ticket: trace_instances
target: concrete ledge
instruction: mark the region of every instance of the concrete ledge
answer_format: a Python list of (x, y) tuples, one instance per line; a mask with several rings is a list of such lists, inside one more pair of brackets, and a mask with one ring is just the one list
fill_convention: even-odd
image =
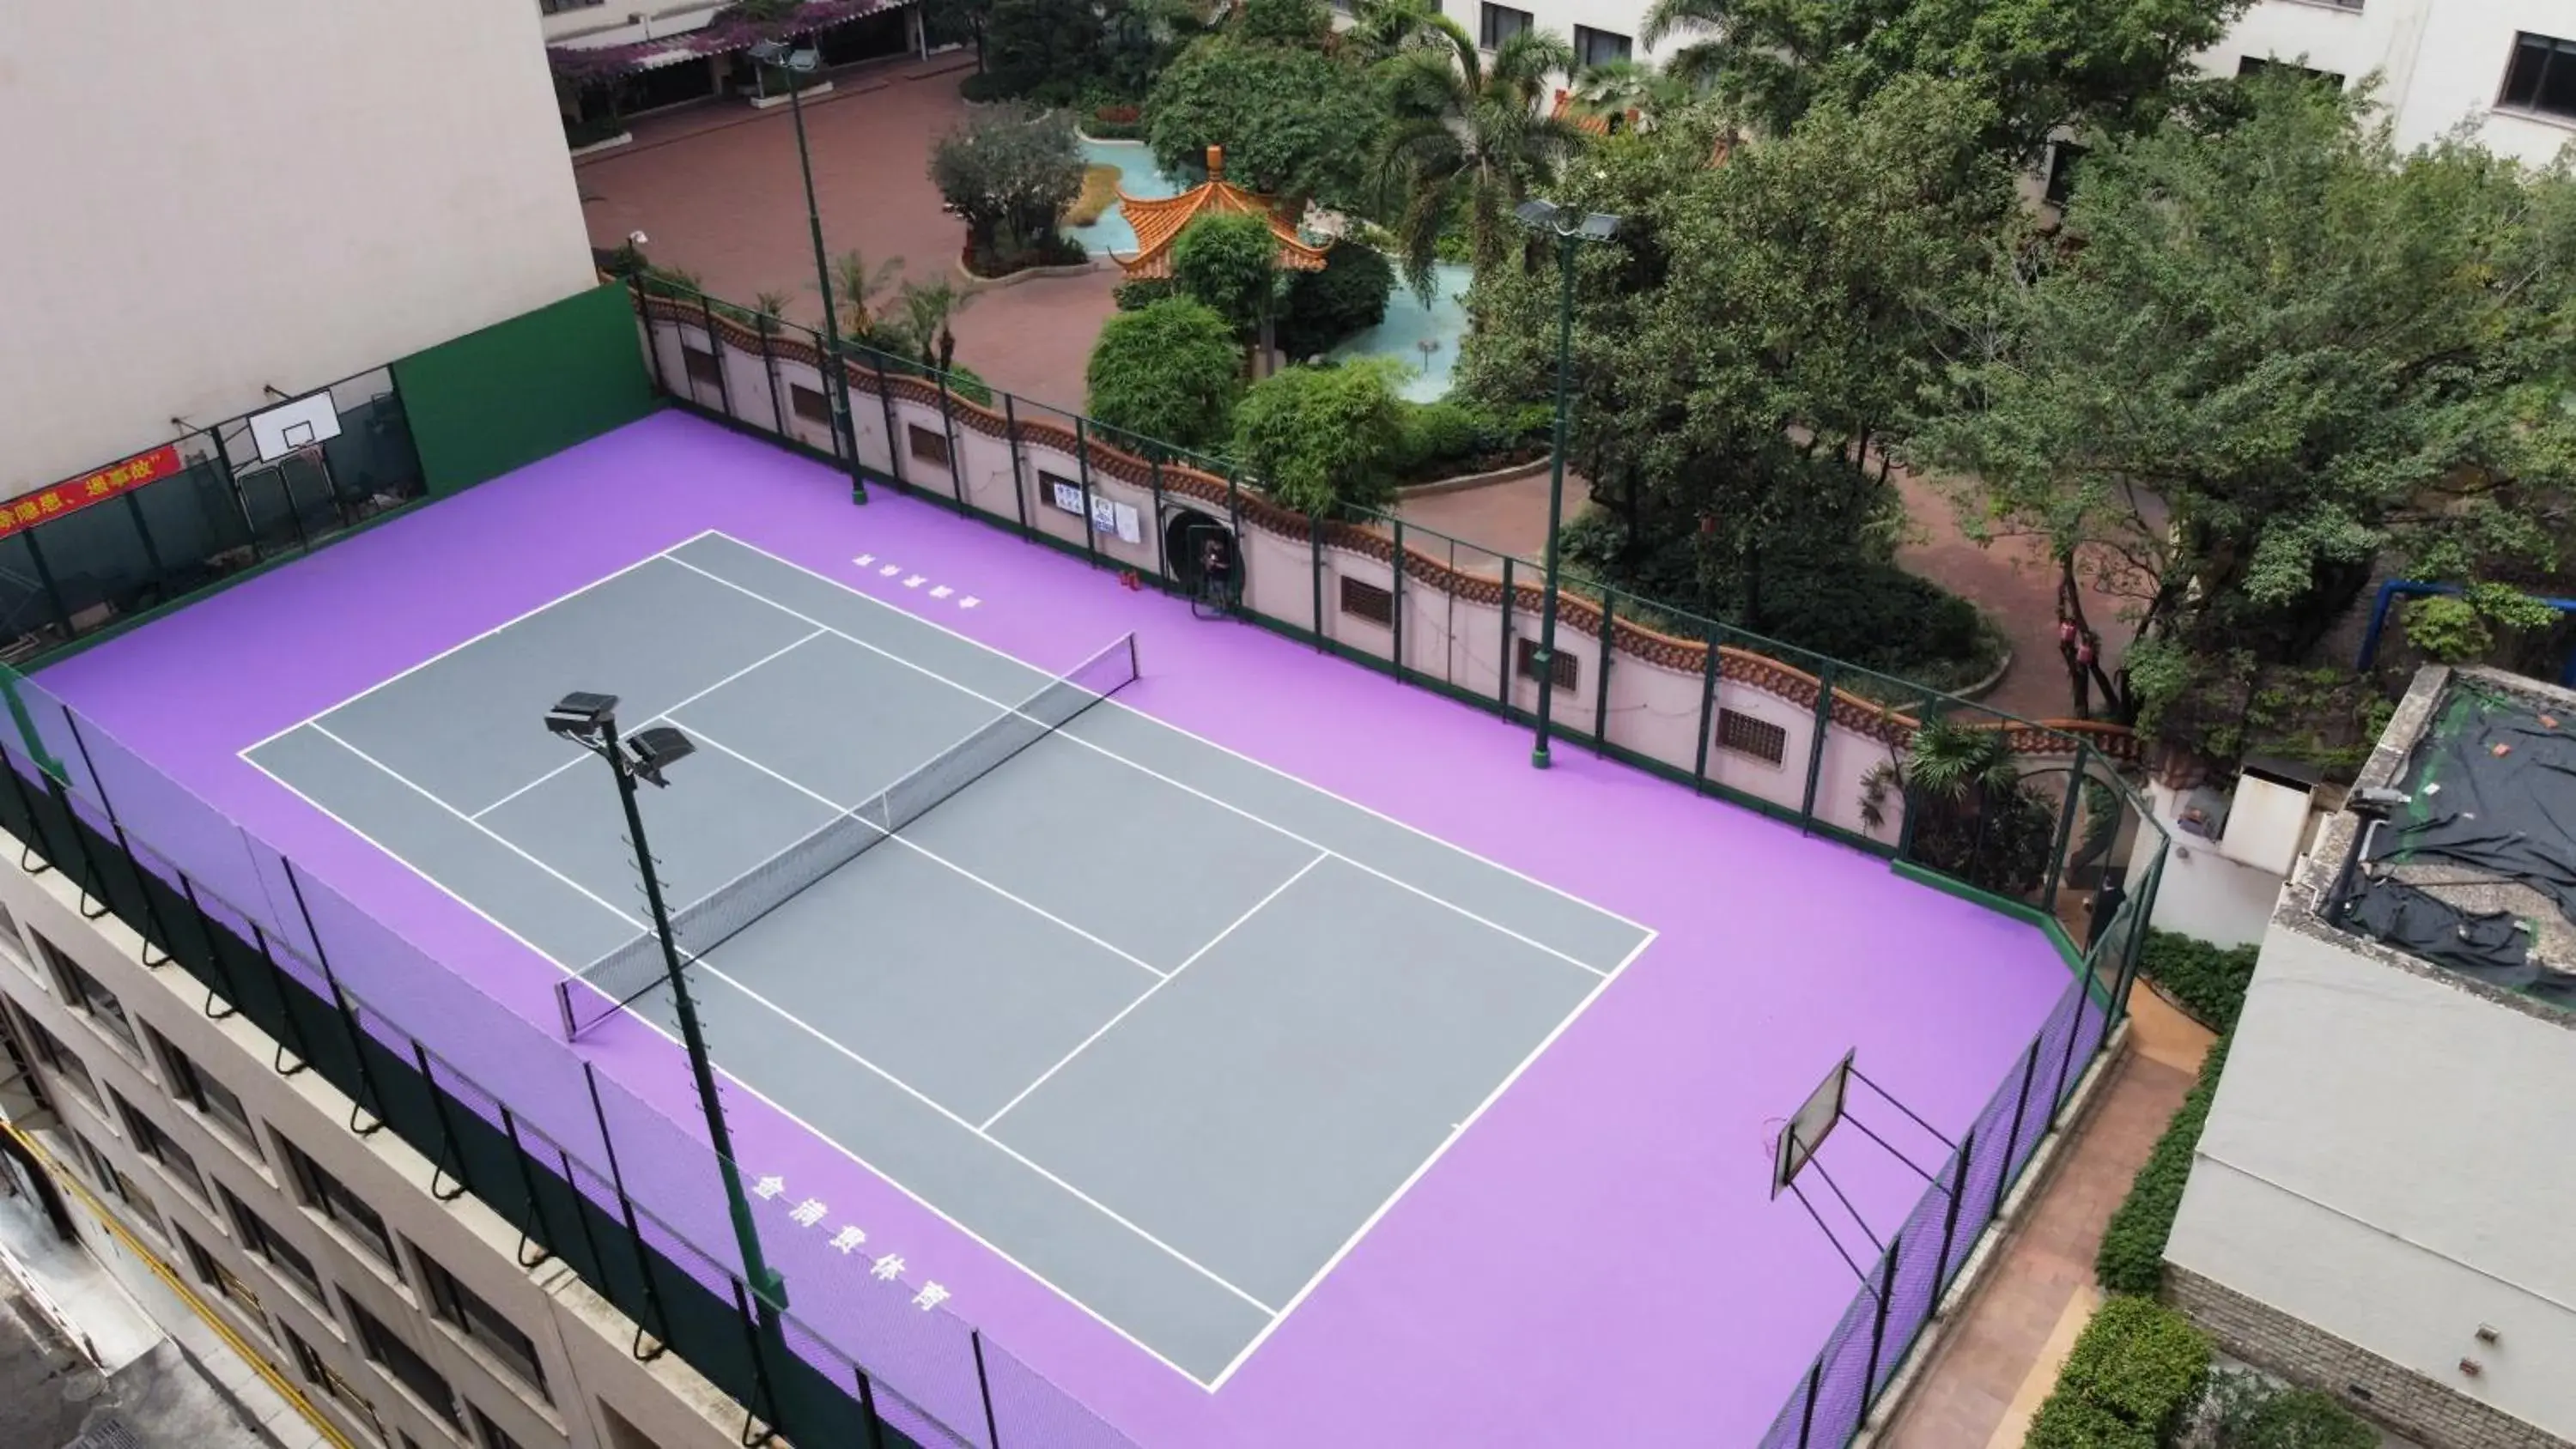
[(960, 258), (952, 261), (952, 272), (962, 290), (972, 293), (1012, 287), (1033, 279), (1083, 275), (1115, 266), (1114, 260), (1106, 254), (1099, 254), (1082, 264), (1025, 268), (999, 277), (985, 278), (971, 272)]
[(635, 138), (630, 129), (604, 139), (569, 149), (569, 155), (575, 159), (616, 149), (632, 144)]
[(2008, 1194), (1924, 1328), (1902, 1360), (1852, 1442), (1851, 1449), (1876, 1449), (1884, 1432), (1899, 1419), (1912, 1393), (1926, 1377), (1950, 1338), (1955, 1319), (1969, 1306), (2022, 1228), (2031, 1204), (2044, 1192), (2065, 1157), (2067, 1144), (2082, 1132), (2101, 1099), (2105, 1083), (2129, 1051), (2130, 1024), (2125, 1016), (2109, 1041), (2082, 1075), (2057, 1126), (2043, 1138), (2012, 1192)]
[[(773, 95), (762, 95), (748, 98), (748, 103), (753, 110), (766, 110), (789, 103), (794, 98), (789, 92)], [(830, 94), (834, 89), (834, 83), (829, 79), (799, 88), (803, 97), (810, 98)]]
[(1479, 473), (1466, 474), (1415, 484), (1401, 486), (1397, 491), (1399, 499), (1426, 497), (1523, 481), (1547, 473), (1550, 461), (1543, 457), (1538, 460)]

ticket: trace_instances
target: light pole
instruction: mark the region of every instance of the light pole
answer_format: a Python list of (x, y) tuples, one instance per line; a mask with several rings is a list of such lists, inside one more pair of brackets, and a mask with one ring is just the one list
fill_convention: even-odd
[(1621, 218), (1603, 213), (1582, 213), (1535, 197), (1518, 205), (1514, 214), (1523, 225), (1557, 240), (1561, 277), (1558, 349), (1540, 644), (1532, 657), (1539, 684), (1535, 739), (1531, 763), (1540, 770), (1550, 767), (1550, 721), (1554, 680), (1553, 661), (1558, 609), (1559, 544), (1569, 405), (1568, 393), (1576, 247), (1578, 242), (1606, 242), (1616, 234)]
[(785, 72), (808, 212), (809, 228), (823, 310), (823, 335), (827, 359), (824, 369), (835, 451), (847, 448), (854, 503), (865, 504), (868, 500), (851, 423), (847, 376), (843, 366), (828, 261), (813, 178), (808, 141), (802, 120), (800, 79), (819, 70), (819, 53), (813, 49), (792, 49), (780, 40), (763, 40), (752, 45), (747, 53), (757, 62)]
[(618, 699), (612, 695), (576, 691), (567, 695), (544, 716), (547, 729), (605, 759), (612, 770), (655, 933), (660, 944), (683, 1043), (718, 1166), (746, 1279), (754, 1293), (765, 1348), (783, 1358), (785, 1346), (778, 1316), (788, 1303), (783, 1279), (767, 1265), (735, 1160), (709, 1053), (682, 967), (667, 909), (644, 830), (635, 783), (639, 778), (659, 788), (667, 786), (664, 770), (694, 752), (694, 743), (676, 726), (648, 727), (621, 741), (615, 715)]

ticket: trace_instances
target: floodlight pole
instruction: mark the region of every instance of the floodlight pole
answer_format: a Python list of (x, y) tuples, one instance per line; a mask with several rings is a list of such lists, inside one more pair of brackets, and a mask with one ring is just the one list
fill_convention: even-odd
[(614, 718), (602, 718), (597, 743), (582, 742), (607, 761), (615, 779), (655, 933), (661, 948), (684, 1047), (717, 1162), (747, 1282), (753, 1288), (767, 1348), (784, 1354), (784, 1343), (777, 1316), (788, 1303), (783, 1278), (766, 1264), (723, 1114), (711, 1058), (688, 986), (646, 835), (639, 804), (633, 763), (621, 746)]
[(808, 209), (810, 235), (823, 309), (827, 405), (830, 409), (835, 450), (847, 446), (854, 504), (868, 503), (851, 418), (847, 376), (842, 364), (833, 292), (810, 159), (810, 149), (802, 119), (800, 70), (792, 63), (798, 54), (782, 43), (772, 41), (753, 47), (755, 61), (774, 64), (787, 75), (791, 113)]
[[(1560, 529), (1568, 431), (1570, 355), (1576, 245), (1581, 240), (1607, 240), (1615, 229), (1617, 219), (1597, 214), (1587, 218), (1572, 210), (1536, 199), (1522, 204), (1516, 213), (1525, 225), (1555, 238), (1559, 254), (1561, 284), (1548, 515), (1544, 565), (1541, 636), (1533, 658), (1538, 684), (1535, 739), (1531, 759), (1534, 768), (1545, 769), (1551, 765), (1550, 740), (1560, 565)], [(1512, 662), (1506, 658), (1501, 665), (1508, 672)]]

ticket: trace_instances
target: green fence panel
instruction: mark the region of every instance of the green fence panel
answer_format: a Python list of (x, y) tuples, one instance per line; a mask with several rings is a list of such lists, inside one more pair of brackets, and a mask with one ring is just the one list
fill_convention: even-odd
[(625, 287), (607, 284), (397, 361), (393, 369), (432, 497), (447, 496), (635, 420), (653, 410), (653, 397), (637, 341), (634, 315)]

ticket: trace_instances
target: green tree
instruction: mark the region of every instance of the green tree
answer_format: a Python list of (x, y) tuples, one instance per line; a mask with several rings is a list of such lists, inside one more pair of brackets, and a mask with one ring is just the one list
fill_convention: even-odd
[(2192, 76), (2196, 56), (2218, 41), (2249, 0), (1887, 0), (1866, 4), (1779, 0), (1656, 0), (1641, 30), (1640, 39), (1652, 47), (1680, 35), (1688, 40), (1669, 57), (1667, 68), (1694, 83), (1704, 82), (1764, 135), (1784, 135), (1818, 104), (1856, 110), (1901, 75), (1934, 76), (1962, 82), (1994, 104), (1989, 147), (2018, 162), (2032, 159), (2056, 127), (2119, 129), (2156, 116), (2177, 86)]
[(1344, 240), (1328, 248), (1322, 270), (1293, 273), (1278, 328), (1278, 346), (1292, 360), (1317, 356), (1362, 330), (1383, 322), (1394, 285), (1394, 271), (1385, 254), (1355, 240)]
[(956, 343), (952, 328), (954, 319), (973, 301), (974, 294), (962, 291), (948, 279), (926, 284), (905, 282), (899, 295), (908, 343), (923, 366), (944, 372), (954, 370)]
[(1377, 66), (1393, 118), (1378, 151), (1381, 184), (1401, 201), (1395, 228), (1399, 258), (1407, 281), (1427, 300), (1441, 233), (1462, 213), (1471, 259), (1479, 274), (1493, 267), (1513, 241), (1511, 210), (1581, 144), (1581, 133), (1544, 105), (1551, 75), (1573, 69), (1572, 48), (1556, 34), (1525, 29), (1506, 39), (1488, 60), (1463, 28), (1442, 14), (1422, 15), (1413, 36)]
[(1258, 341), (1266, 354), (1271, 324), (1282, 292), (1277, 241), (1264, 218), (1243, 213), (1210, 213), (1194, 218), (1173, 243), (1171, 259), (1173, 277), (1182, 292), (1225, 317), (1244, 337)]
[(1355, 206), (1367, 197), (1368, 156), (1386, 122), (1385, 106), (1365, 72), (1330, 55), (1318, 44), (1281, 44), (1259, 39), (1240, 20), (1233, 28), (1195, 40), (1156, 80), (1146, 102), (1146, 137), (1157, 162), (1169, 175), (1203, 175), (1207, 147), (1223, 147), (1228, 179), (1296, 206), (1312, 199), (1337, 208)]
[(972, 116), (937, 140), (929, 164), (929, 176), (967, 227), (970, 262), (979, 273), (990, 276), (1023, 267), (1067, 260), (1069, 244), (1055, 233), (1060, 213), (1081, 191), (1084, 162), (1071, 117), (1010, 102), (993, 106)]
[(903, 257), (891, 257), (872, 267), (861, 250), (853, 248), (831, 258), (832, 287), (839, 312), (839, 329), (845, 341), (865, 345), (900, 348), (901, 340), (888, 332), (889, 322), (881, 305), (885, 295), (899, 284), (905, 265)]
[(1100, 422), (1149, 439), (1195, 450), (1220, 446), (1228, 436), (1240, 383), (1242, 356), (1235, 332), (1223, 317), (1196, 301), (1175, 297), (1111, 317), (1103, 328), (1087, 365), (1088, 412)]
[(2389, 552), (2413, 575), (2468, 583), (2557, 569), (2567, 537), (2576, 439), (2565, 328), (2576, 308), (2576, 184), (2564, 163), (2533, 174), (2456, 138), (2406, 156), (2358, 114), (2365, 99), (2287, 81), (2247, 86), (2239, 119), (2218, 131), (2173, 124), (2093, 152), (2065, 223), (2081, 247), (2021, 251), (1995, 273), (1957, 352), (1956, 388), (1914, 444), (1925, 461), (1975, 477), (1975, 524), (2044, 538), (2062, 571), (2068, 621), (2089, 641), (2078, 574), (2130, 599), (2139, 636), (2123, 660), (2068, 655), (2074, 706), (2089, 713), (2097, 689), (2109, 713), (2175, 742), (2229, 754), (2272, 669), (2295, 665)]
[(1405, 445), (1406, 405), (1398, 393), (1405, 373), (1396, 359), (1370, 358), (1335, 366), (1289, 368), (1249, 388), (1235, 412), (1235, 453), (1274, 498), (1302, 512), (1323, 516), (1343, 504), (1374, 506), (1392, 495), (1396, 465)]
[(1977, 887), (2013, 898), (2027, 895), (2045, 883), (2058, 813), (2045, 795), (2024, 782), (2019, 761), (2004, 731), (1935, 718), (1916, 729), (1901, 756), (1894, 754), (1864, 775), (1859, 810), (1865, 825), (1874, 830), (1885, 826), (1890, 795), (1901, 798), (1907, 815), (1908, 858)]

